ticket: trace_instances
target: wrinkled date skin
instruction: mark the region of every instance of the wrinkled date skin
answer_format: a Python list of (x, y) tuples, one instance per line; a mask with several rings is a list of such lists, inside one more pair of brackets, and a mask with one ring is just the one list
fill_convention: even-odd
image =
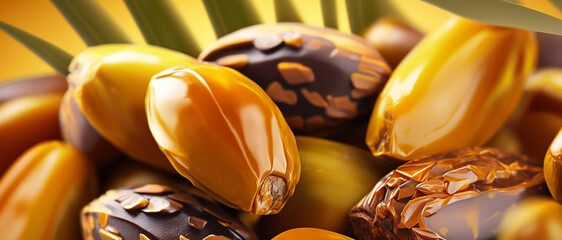
[(506, 210), (528, 195), (544, 193), (544, 177), (542, 168), (523, 156), (513, 155), (497, 149), (473, 147), (435, 155), (430, 157), (405, 163), (381, 179), (370, 193), (361, 200), (351, 211), (350, 216), (355, 235), (360, 239), (495, 239), (498, 226)]
[(63, 240), (74, 240), (80, 238), (78, 216), (82, 207), (97, 195), (97, 180), (93, 167), (83, 154), (71, 146), (55, 140), (40, 143), (32, 147), (20, 157), (16, 161), (2, 177), (0, 181), (0, 229), (3, 239), (19, 240), (36, 239)]
[(389, 66), (377, 50), (361, 38), (331, 29), (314, 27), (298, 23), (279, 23), (271, 25), (256, 25), (239, 30), (221, 38), (201, 53), (199, 59), (234, 68), (261, 86), (279, 107), (293, 131), (301, 133), (327, 135), (337, 130), (336, 126), (368, 113), (371, 108), (375, 98), (385, 83), (391, 71)]
[(177, 171), (216, 200), (229, 206), (259, 215), (277, 213), (293, 193), (300, 174), (300, 161), (294, 136), (278, 108), (262, 89), (248, 78), (232, 69), (220, 66), (202, 64), (188, 68), (171, 68), (154, 76), (147, 92), (146, 107), (149, 126), (156, 141)]
[(132, 188), (123, 188), (115, 190), (110, 190), (84, 207), (81, 216), (81, 224), (83, 232), (83, 239), (87, 240), (128, 239), (135, 239), (147, 240), (151, 239), (168, 240), (257, 240), (256, 236), (252, 233), (238, 220), (226, 213), (214, 202), (209, 201), (186, 192), (179, 191), (164, 185), (148, 184)]
[(317, 228), (295, 228), (286, 231), (276, 236), (271, 240), (307, 240), (311, 239), (320, 240), (353, 240), (353, 239), (335, 232)]
[(535, 34), (528, 31), (491, 26), (463, 19), (453, 18), (436, 31), (426, 36), (408, 55), (395, 70), (376, 102), (367, 131), (366, 142), (375, 156), (383, 156), (400, 161), (407, 161), (469, 146), (480, 146), (487, 142), (504, 123), (520, 99), (523, 92), (525, 80), (535, 68), (537, 56), (537, 46)]
[(91, 125), (97, 132), (125, 154), (135, 159), (165, 170), (174, 171), (154, 141), (147, 124), (144, 103), (148, 83), (154, 74), (174, 66), (188, 66), (196, 64), (196, 60), (184, 54), (163, 48), (147, 45), (119, 44), (107, 44), (88, 48), (74, 58), (69, 67), (70, 73), (68, 77), (70, 96)]

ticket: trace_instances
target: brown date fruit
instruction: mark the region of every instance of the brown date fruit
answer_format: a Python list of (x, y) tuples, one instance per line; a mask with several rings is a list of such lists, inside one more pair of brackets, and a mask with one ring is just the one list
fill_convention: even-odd
[(544, 179), (543, 170), (540, 166), (530, 162), (528, 158), (491, 148), (472, 147), (435, 155), (405, 163), (381, 179), (370, 193), (366, 196), (351, 210), (350, 217), (356, 238), (365, 239), (490, 239), (496, 236), (498, 226), (506, 210), (525, 197), (531, 195), (544, 193)]
[(244, 28), (223, 37), (200, 53), (199, 59), (234, 68), (260, 85), (277, 104), (293, 131), (306, 134), (327, 135), (340, 131), (337, 127), (358, 117), (368, 114), (375, 98), (385, 84), (391, 69), (377, 50), (363, 39), (353, 35), (343, 33), (333, 29), (310, 26), (298, 23), (277, 23), (256, 25)]
[(139, 187), (110, 190), (83, 208), (81, 216), (81, 222), (84, 240), (150, 240), (189, 240), (253, 240), (258, 239), (241, 222), (223, 211), (216, 203), (208, 201), (186, 192), (178, 191), (168, 186), (155, 184), (147, 184)]

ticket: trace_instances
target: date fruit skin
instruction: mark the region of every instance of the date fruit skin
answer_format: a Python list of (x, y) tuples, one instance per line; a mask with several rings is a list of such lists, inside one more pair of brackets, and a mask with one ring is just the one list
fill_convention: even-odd
[(375, 158), (368, 151), (349, 145), (314, 137), (298, 136), (296, 137), (301, 163), (301, 176), (295, 192), (282, 211), (274, 215), (262, 216), (254, 229), (261, 239), (270, 239), (281, 232), (298, 227), (313, 227), (332, 231), (348, 235), (352, 234), (351, 226), (347, 219), (349, 211), (358, 201), (372, 189), (372, 183), (377, 181), (393, 168), (384, 162)]
[(271, 240), (307, 240), (311, 239), (320, 240), (353, 240), (353, 238), (348, 237), (344, 235), (331, 231), (318, 228), (294, 228), (281, 233)]
[(408, 55), (395, 70), (379, 96), (371, 117), (366, 138), (367, 144), (375, 156), (385, 156), (396, 161), (407, 161), (468, 146), (480, 146), (487, 142), (502, 125), (520, 100), (523, 91), (525, 80), (535, 68), (537, 56), (537, 46), (535, 34), (528, 31), (492, 26), (474, 22), (469, 20), (454, 18), (447, 22), (438, 29), (425, 37)]
[(552, 142), (545, 156), (544, 163), (544, 173), (546, 182), (549, 190), (553, 198), (557, 201), (562, 204), (562, 128), (556, 136)]
[(362, 38), (327, 28), (321, 28), (298, 23), (258, 24), (241, 29), (219, 39), (200, 54), (199, 59), (234, 68), (261, 86), (279, 107), (293, 131), (300, 134), (313, 135), (329, 135), (341, 131), (340, 127), (361, 116), (367, 115), (376, 97), (386, 82), (391, 69), (377, 50)]
[(375, 22), (372, 26), (367, 29), (363, 35), (366, 41), (375, 47), (383, 56), (392, 68), (395, 68), (416, 45), (424, 36), (424, 34), (406, 23), (400, 20), (392, 18), (381, 18)]
[(276, 105), (258, 85), (235, 70), (225, 67), (207, 64), (186, 68), (180, 67), (172, 68), (155, 75), (149, 85), (146, 100), (146, 108), (148, 123), (156, 141), (177, 171), (216, 200), (231, 207), (259, 215), (277, 213), (293, 193), (300, 175), (300, 162), (294, 135)]
[(36, 95), (41, 95), (51, 93), (58, 93), (63, 94), (67, 89), (67, 83), (65, 77), (61, 75), (57, 74), (49, 74), (47, 75), (43, 75), (24, 78), (11, 80), (4, 82), (0, 84), (0, 104), (6, 101), (21, 97)]
[(48, 93), (37, 95), (32, 95), (19, 97), (0, 103), (0, 175), (23, 153), (29, 148), (38, 143), (46, 140), (61, 139), (58, 121), (58, 107), (62, 98), (62, 93), (54, 93)]
[(0, 229), (3, 239), (19, 240), (36, 239), (67, 240), (80, 239), (78, 216), (82, 207), (97, 195), (97, 179), (92, 165), (83, 154), (71, 146), (56, 140), (51, 140), (40, 143), (32, 147), (21, 156), (17, 160), (3, 176), (0, 181)]
[(350, 219), (356, 236), (360, 239), (488, 239), (495, 238), (499, 224), (506, 210), (526, 197), (545, 193), (543, 168), (533, 163), (525, 156), (512, 154), (499, 149), (476, 147), (471, 147), (439, 154), (405, 163), (381, 179), (370, 193), (366, 196), (351, 210)]
[(224, 212), (215, 202), (211, 202), (186, 192), (182, 192), (165, 185), (153, 184), (149, 184), (128, 188), (110, 190), (84, 207), (81, 216), (81, 224), (83, 232), (83, 239), (88, 240), (139, 240), (179, 240), (257, 240), (256, 236), (251, 232), (237, 219)]
[(102, 136), (97, 132), (84, 115), (73, 98), (71, 97), (71, 93), (67, 91), (63, 97), (59, 109), (59, 124), (63, 140), (67, 143), (75, 147), (83, 153), (99, 167), (104, 168), (118, 159), (118, 158), (123, 156), (123, 153), (116, 148)]
[(560, 231), (562, 228), (562, 205), (551, 199), (546, 197), (533, 197), (522, 201), (507, 211), (500, 224), (498, 231), (498, 240), (523, 240), (532, 239), (551, 240), (560, 239)]
[(174, 66), (188, 66), (196, 64), (196, 60), (184, 54), (156, 46), (127, 44), (107, 44), (88, 48), (76, 56), (70, 64), (68, 78), (70, 94), (88, 121), (99, 134), (120, 150), (132, 158), (162, 169), (173, 171), (172, 167), (160, 151), (151, 134), (147, 124), (144, 104), (148, 83), (154, 74)]
[(526, 84), (524, 96), (512, 118), (514, 129), (522, 143), (522, 153), (537, 160), (538, 163), (542, 164), (546, 153), (554, 138), (562, 125), (562, 68), (543, 68), (539, 69), (529, 77)]

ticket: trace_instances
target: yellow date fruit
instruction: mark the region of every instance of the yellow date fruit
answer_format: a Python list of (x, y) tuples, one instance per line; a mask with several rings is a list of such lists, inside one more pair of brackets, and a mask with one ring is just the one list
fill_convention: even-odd
[(295, 228), (286, 231), (276, 236), (271, 240), (307, 240), (311, 239), (322, 240), (353, 240), (353, 239), (344, 235), (331, 231), (318, 228)]
[(58, 120), (58, 110), (62, 97), (62, 93), (48, 93), (48, 94), (25, 96), (6, 101), (0, 104), (0, 175), (25, 151), (30, 147), (44, 140), (56, 139), (60, 139), (60, 132)]
[(534, 197), (524, 200), (508, 210), (503, 217), (498, 229), (498, 240), (523, 240), (532, 239), (551, 240), (560, 239), (562, 232), (562, 205), (551, 199), (546, 197)]
[(492, 26), (458, 18), (454, 18), (426, 37), (411, 51), (395, 70), (377, 101), (371, 117), (366, 138), (367, 144), (375, 156), (386, 156), (392, 159), (407, 161), (468, 146), (478, 146), (486, 143), (503, 124), (518, 102), (523, 92), (524, 81), (535, 68), (537, 56), (537, 46), (535, 34), (528, 31)]
[(554, 139), (547, 152), (545, 157), (543, 166), (544, 170), (545, 179), (549, 190), (554, 199), (560, 203), (562, 203), (562, 128), (558, 133)]
[(146, 102), (148, 122), (155, 139), (176, 170), (199, 188), (221, 203), (258, 215), (277, 213), (293, 193), (300, 175), (300, 162), (294, 135), (276, 105), (258, 85), (238, 72), (226, 67), (201, 64), (188, 68), (177, 67), (169, 69), (154, 76), (149, 85)]
[(187, 55), (159, 47), (144, 45), (122, 44), (108, 44), (88, 48), (75, 57), (69, 67), (69, 90), (72, 97), (91, 125), (104, 137), (111, 143), (130, 157), (163, 169), (173, 170), (163, 154), (159, 150), (148, 128), (144, 106), (147, 86), (152, 76), (161, 71), (174, 66), (186, 66), (193, 65), (196, 61)]
[(103, 168), (116, 160), (123, 155), (119, 150), (118, 150), (94, 129), (77, 105), (76, 101), (71, 96), (71, 92), (67, 91), (64, 95), (59, 108), (59, 119), (62, 138), (67, 143), (75, 147), (83, 153), (98, 166)]
[(2, 232), (2, 239), (19, 240), (35, 239), (72, 240), (80, 238), (79, 214), (82, 207), (97, 195), (97, 183), (91, 163), (77, 150), (71, 146), (56, 140), (52, 140), (35, 145), (21, 156), (16, 161), (2, 177), (0, 181), (0, 232)]
[(257, 235), (263, 239), (269, 239), (286, 230), (299, 227), (314, 227), (351, 235), (352, 231), (348, 218), (349, 210), (364, 196), (372, 189), (373, 183), (377, 181), (392, 169), (382, 161), (378, 161), (366, 150), (345, 144), (313, 137), (297, 136), (297, 142), (302, 168), (299, 182), (294, 194), (285, 206), (282, 211), (277, 214), (268, 216), (262, 216), (255, 227)]

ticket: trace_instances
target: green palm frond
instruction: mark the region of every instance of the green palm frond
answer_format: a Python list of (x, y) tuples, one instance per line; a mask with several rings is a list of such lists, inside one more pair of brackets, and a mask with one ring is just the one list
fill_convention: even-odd
[(171, 49), (185, 53), (192, 56), (197, 56), (200, 50), (192, 34), (182, 20), (181, 17), (169, 0), (148, 1), (142, 0), (125, 0), (126, 5), (134, 18), (147, 43)]
[(127, 43), (131, 42), (126, 34), (121, 30), (117, 24), (105, 10), (100, 5), (96, 0), (53, 0), (52, 1), (59, 11), (67, 20), (88, 46), (110, 43)]
[(380, 8), (377, 2), (379, 1), (369, 0), (346, 0), (346, 4), (349, 20), (351, 32), (358, 35), (362, 34), (363, 32), (381, 16)]
[(277, 22), (302, 22), (302, 20), (291, 0), (274, 0), (274, 4)]
[[(461, 1), (439, 0), (423, 0), (426, 2), (450, 12), (473, 20), (489, 24), (510, 27), (519, 28), (548, 33), (562, 35), (562, 20), (542, 12), (526, 7), (518, 2), (514, 2), (506, 0), (479, 0)], [(554, 6), (562, 7), (562, 1), (558, 0), (551, 0)]]
[(321, 4), (322, 14), (325, 28), (326, 27), (337, 29), (338, 27), (337, 11), (336, 4), (336, 0), (321, 0)]
[(250, 0), (203, 0), (204, 5), (215, 32), (217, 38), (221, 37), (229, 33), (244, 27), (261, 23), (258, 16)]
[(24, 45), (42, 59), (54, 69), (58, 72), (64, 75), (68, 74), (68, 67), (73, 57), (73, 56), (61, 49), (50, 43), (20, 29), (4, 22), (0, 21), (0, 29), (4, 30), (5, 32)]

